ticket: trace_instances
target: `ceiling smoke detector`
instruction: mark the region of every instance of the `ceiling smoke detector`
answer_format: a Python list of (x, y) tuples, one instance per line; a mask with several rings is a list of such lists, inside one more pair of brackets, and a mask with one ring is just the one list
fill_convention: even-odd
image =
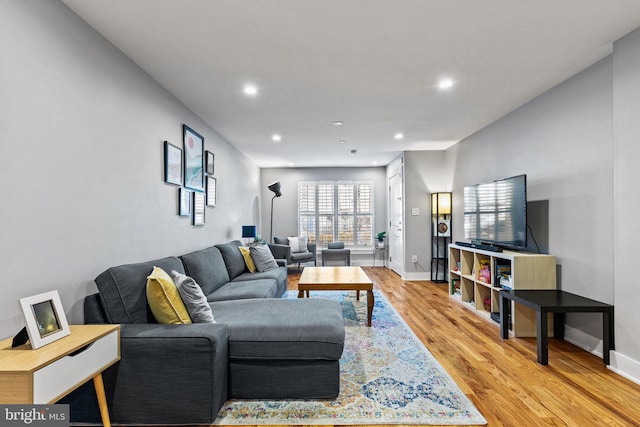
[(356, 154), (357, 152), (357, 150), (355, 149), (353, 149), (351, 150), (350, 151), (351, 154)]

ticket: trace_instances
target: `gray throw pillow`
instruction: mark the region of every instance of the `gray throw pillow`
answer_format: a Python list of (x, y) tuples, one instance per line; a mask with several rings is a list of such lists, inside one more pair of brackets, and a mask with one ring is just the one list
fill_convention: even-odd
[(194, 279), (190, 277), (173, 270), (171, 273), (172, 278), (185, 305), (193, 323), (216, 323), (213, 314), (212, 310), (200, 286), (196, 283)]
[(255, 245), (250, 247), (250, 253), (256, 267), (259, 272), (267, 271), (279, 267), (273, 256), (268, 246), (266, 245)]

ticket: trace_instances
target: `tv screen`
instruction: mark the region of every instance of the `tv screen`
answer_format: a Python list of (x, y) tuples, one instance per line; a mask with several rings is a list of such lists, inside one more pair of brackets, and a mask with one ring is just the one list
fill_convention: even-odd
[(471, 240), (475, 243), (490, 244), (502, 247), (523, 249), (527, 247), (526, 182), (526, 174), (466, 187), (464, 189), (464, 226), (465, 238)]

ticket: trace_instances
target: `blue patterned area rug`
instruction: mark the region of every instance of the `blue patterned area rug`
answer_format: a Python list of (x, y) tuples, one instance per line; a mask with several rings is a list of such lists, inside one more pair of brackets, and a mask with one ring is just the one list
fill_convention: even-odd
[[(346, 332), (344, 352), (340, 361), (341, 378), (340, 393), (336, 400), (275, 400), (271, 401), (233, 400), (227, 401), (219, 413), (215, 424), (302, 424), (306, 425), (319, 424), (332, 425), (369, 424), (482, 425), (487, 422), (446, 372), (418, 339), (382, 294), (376, 290), (372, 327), (366, 327), (366, 294), (361, 295), (360, 301), (355, 300), (355, 292), (335, 292), (320, 291), (311, 293), (313, 297), (338, 299), (342, 305)], [(285, 298), (297, 298), (297, 291), (289, 291)]]

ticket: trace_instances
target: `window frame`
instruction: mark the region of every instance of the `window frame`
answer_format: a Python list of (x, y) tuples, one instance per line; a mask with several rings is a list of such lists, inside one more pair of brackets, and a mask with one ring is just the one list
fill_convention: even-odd
[[(344, 241), (346, 247), (357, 249), (370, 249), (374, 247), (375, 201), (374, 180), (347, 180), (331, 181), (323, 180), (321, 181), (298, 181), (298, 192), (297, 196), (298, 210), (298, 231), (299, 235), (308, 237), (309, 242), (315, 242), (319, 247), (323, 247), (329, 242), (323, 242), (321, 231), (323, 224), (331, 229), (331, 241)], [(332, 197), (330, 202), (321, 203), (321, 193), (326, 194), (327, 187), (331, 187)], [(346, 186), (352, 186), (352, 192), (351, 201), (345, 207), (345, 195), (344, 190)], [(363, 210), (363, 197), (359, 196), (363, 190), (363, 186), (367, 190), (368, 208)], [(345, 224), (350, 224), (347, 229), (343, 229), (342, 233), (348, 233), (352, 236), (350, 240), (341, 239), (341, 226)], [(369, 221), (369, 231), (358, 227), (359, 219)], [(307, 208), (303, 212), (302, 208)]]

